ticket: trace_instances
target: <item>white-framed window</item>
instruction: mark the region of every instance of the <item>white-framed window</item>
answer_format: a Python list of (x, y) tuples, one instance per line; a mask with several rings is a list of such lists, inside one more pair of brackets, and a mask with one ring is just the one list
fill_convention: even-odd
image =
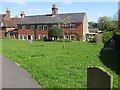
[(75, 35), (70, 35), (70, 39), (74, 39), (75, 37)]
[(48, 30), (48, 25), (43, 25), (43, 30)]
[(39, 40), (43, 38), (42, 35), (38, 35), (38, 38)]
[(30, 28), (31, 30), (35, 30), (35, 25), (31, 25)]
[(69, 38), (69, 35), (65, 35), (64, 38), (67, 39)]
[(27, 38), (26, 34), (25, 36), (24, 34), (24, 40), (28, 39)]
[(20, 36), (19, 34), (19, 39), (22, 40), (23, 39), (21, 34)]
[(75, 30), (75, 24), (71, 24), (70, 27), (71, 30)]
[(37, 25), (37, 29), (39, 30), (42, 30), (42, 25)]
[(26, 28), (25, 24), (23, 27), (22, 25), (22, 30), (25, 30)]

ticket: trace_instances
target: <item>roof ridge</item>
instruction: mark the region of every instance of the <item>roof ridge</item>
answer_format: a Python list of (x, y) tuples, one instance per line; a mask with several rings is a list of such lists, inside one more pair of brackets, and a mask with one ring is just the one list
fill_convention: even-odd
[[(79, 13), (75, 12), (77, 13), (61, 13), (56, 15), (62, 15), (75, 14), (86, 14), (86, 12), (77, 12)], [(47, 14), (43, 15), (37, 15), (25, 16), (26, 17), (31, 17), (44, 16), (52, 16), (52, 14)]]

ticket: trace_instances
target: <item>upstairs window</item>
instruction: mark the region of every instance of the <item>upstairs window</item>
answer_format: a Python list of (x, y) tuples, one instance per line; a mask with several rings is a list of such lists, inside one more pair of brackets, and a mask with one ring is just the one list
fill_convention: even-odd
[(71, 24), (70, 27), (71, 30), (75, 30), (75, 24)]
[(44, 30), (48, 30), (48, 26), (47, 25), (43, 25), (43, 28)]
[(37, 25), (37, 29), (39, 30), (42, 30), (42, 25)]
[(30, 28), (31, 30), (35, 30), (35, 25), (31, 25)]
[(26, 28), (26, 26), (22, 26), (22, 30), (25, 30)]

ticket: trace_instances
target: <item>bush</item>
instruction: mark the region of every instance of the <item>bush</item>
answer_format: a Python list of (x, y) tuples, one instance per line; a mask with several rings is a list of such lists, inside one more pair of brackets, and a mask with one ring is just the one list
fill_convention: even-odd
[(120, 29), (117, 29), (113, 32), (116, 34), (120, 35)]
[(71, 38), (72, 41), (77, 41), (77, 39), (75, 38)]
[(55, 26), (51, 28), (48, 32), (48, 36), (51, 37), (55, 37), (56, 41), (59, 37), (63, 37), (64, 35), (64, 30), (61, 28), (57, 26)]
[(103, 44), (104, 43), (105, 43), (109, 41), (109, 39), (111, 39), (113, 35), (113, 34), (112, 30), (110, 33), (110, 31), (106, 31), (102, 33)]

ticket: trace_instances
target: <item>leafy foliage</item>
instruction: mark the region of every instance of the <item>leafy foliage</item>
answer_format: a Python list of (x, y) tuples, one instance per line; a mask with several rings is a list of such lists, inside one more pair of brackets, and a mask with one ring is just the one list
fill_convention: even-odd
[(110, 31), (114, 31), (117, 27), (117, 21), (112, 19), (111, 17), (103, 16), (104, 17), (100, 17), (98, 21), (98, 27), (99, 29), (105, 31), (103, 30)]
[(55, 39), (60, 38), (58, 37), (62, 38), (64, 36), (64, 32), (63, 29), (57, 26), (54, 26), (49, 30), (48, 35), (50, 37), (55, 37)]
[(111, 39), (113, 35), (113, 32), (107, 31), (108, 32), (103, 32), (102, 35), (103, 42), (105, 43), (109, 41), (109, 39)]
[(89, 28), (97, 28), (98, 27), (97, 23), (93, 22), (88, 22), (89, 26)]

